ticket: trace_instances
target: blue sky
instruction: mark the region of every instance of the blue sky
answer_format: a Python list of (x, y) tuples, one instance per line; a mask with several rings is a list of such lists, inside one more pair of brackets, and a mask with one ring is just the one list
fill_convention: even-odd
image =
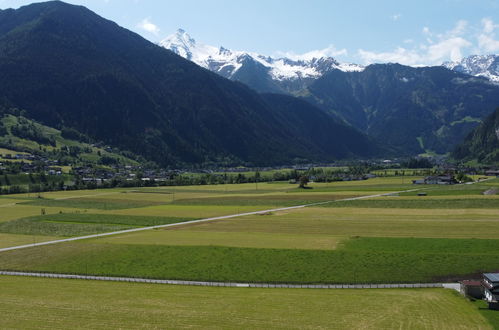
[[(499, 0), (369, 0), (352, 0), (348, 1), (330, 0), (161, 0), (68, 0), (69, 3), (84, 5), (98, 14), (140, 34), (154, 43), (182, 28), (198, 41), (235, 50), (246, 50), (266, 55), (301, 54), (316, 50), (344, 61), (365, 64), (377, 62), (397, 62), (410, 65), (431, 65), (473, 54), (499, 54)], [(15, 0), (0, 0), (0, 9), (17, 8), (33, 1)]]

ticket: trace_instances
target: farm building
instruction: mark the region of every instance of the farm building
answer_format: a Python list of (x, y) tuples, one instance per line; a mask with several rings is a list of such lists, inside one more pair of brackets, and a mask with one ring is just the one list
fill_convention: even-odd
[(484, 289), (480, 280), (465, 280), (460, 282), (460, 291), (462, 295), (472, 297), (476, 299), (482, 299), (484, 296)]
[(499, 177), (499, 170), (489, 170), (485, 172), (485, 175), (488, 176), (495, 176)]
[(448, 185), (458, 183), (452, 175), (440, 175), (438, 176), (428, 176), (423, 179), (417, 180), (413, 180), (413, 184), (435, 184)]
[(489, 308), (492, 309), (499, 310), (499, 273), (483, 273), (483, 279), (482, 284), (484, 288), (484, 296), (489, 305)]

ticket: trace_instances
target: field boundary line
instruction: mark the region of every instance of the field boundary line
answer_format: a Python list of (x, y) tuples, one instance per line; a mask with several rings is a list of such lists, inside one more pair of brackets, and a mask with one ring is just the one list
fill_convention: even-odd
[(0, 271), (0, 275), (7, 276), (39, 277), (44, 278), (72, 279), (123, 282), (178, 285), (195, 286), (224, 287), (247, 288), (288, 288), (299, 289), (303, 288), (312, 289), (387, 289), (410, 288), (447, 288), (451, 289), (458, 283), (409, 283), (387, 284), (301, 284), (255, 283), (227, 282), (198, 281), (182, 280), (168, 280), (141, 278), (127, 277), (101, 276), (69, 274), (49, 273), (27, 272), (14, 271)]
[(10, 247), (0, 249), (0, 252), (4, 252), (14, 250), (40, 246), (87, 239), (103, 237), (114, 235), (164, 228), (190, 224), (200, 223), (228, 219), (251, 215), (266, 214), (264, 213), (283, 211), (296, 209), (344, 201), (350, 201), (362, 199), (380, 197), (400, 193), (422, 190), (422, 188), (417, 189), (413, 189), (402, 191), (363, 196), (327, 201), (313, 203), (301, 205), (285, 207), (256, 211), (206, 218), (175, 223), (127, 229), (113, 232), (102, 233), (82, 236), (73, 237), (50, 241), (42, 242)]

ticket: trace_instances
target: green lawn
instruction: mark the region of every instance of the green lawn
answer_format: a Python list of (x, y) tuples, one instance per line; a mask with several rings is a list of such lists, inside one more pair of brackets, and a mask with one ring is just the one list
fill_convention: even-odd
[(499, 312), (497, 311), (492, 310), (488, 309), (488, 306), (486, 302), (482, 300), (478, 300), (473, 302), (479, 312), (486, 318), (491, 326), (492, 324), (493, 329), (499, 329)]
[(213, 288), (69, 280), (13, 277), (2, 276), (0, 280), (1, 285), (0, 298), (1, 328), (39, 329), (41, 326), (52, 329), (82, 328), (87, 329), (106, 328), (141, 328), (252, 329), (311, 329), (326, 328), (349, 329), (371, 328), (378, 329), (492, 329), (487, 319), (480, 314), (473, 304), (467, 301), (451, 290), (439, 289), (395, 289), (337, 290), (281, 289)]

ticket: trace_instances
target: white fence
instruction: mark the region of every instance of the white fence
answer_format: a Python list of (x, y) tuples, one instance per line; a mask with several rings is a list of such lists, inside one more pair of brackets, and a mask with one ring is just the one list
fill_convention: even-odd
[(258, 283), (242, 283), (220, 282), (196, 281), (174, 280), (168, 280), (122, 277), (95, 276), (89, 275), (57, 274), (51, 273), (20, 272), (14, 271), (0, 271), (0, 275), (37, 277), (50, 278), (70, 279), (91, 280), (107, 281), (128, 282), (160, 284), (180, 285), (203, 286), (226, 287), (264, 288), (296, 288), (319, 289), (364, 289), (409, 288), (440, 288), (444, 287), (444, 283), (424, 283), (402, 284), (280, 284)]

